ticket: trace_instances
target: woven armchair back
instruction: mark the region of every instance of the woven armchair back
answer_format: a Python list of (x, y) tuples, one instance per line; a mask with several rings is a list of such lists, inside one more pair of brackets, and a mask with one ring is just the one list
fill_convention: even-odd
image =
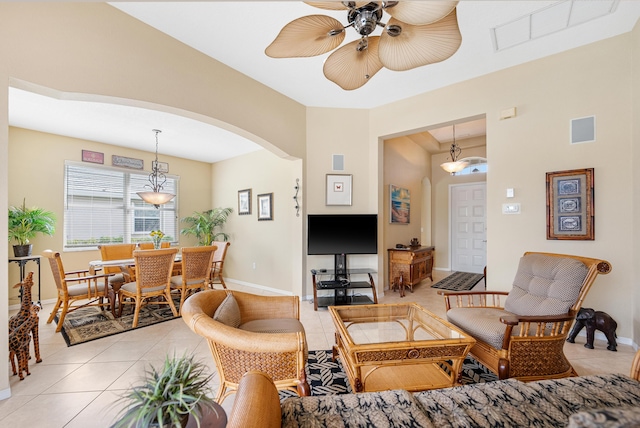
[(217, 246), (201, 246), (199, 247), (182, 247), (182, 273), (183, 281), (190, 283), (196, 280), (200, 280), (204, 281), (209, 279), (210, 272), (212, 268), (212, 262)]
[(136, 250), (133, 254), (135, 262), (136, 281), (140, 290), (144, 291), (145, 288), (151, 288), (163, 285), (169, 287), (175, 256), (178, 252), (178, 248), (167, 248), (169, 249), (147, 250)]

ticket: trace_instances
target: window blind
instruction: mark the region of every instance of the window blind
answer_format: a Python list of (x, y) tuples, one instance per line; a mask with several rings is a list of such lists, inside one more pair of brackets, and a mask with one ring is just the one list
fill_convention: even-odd
[(64, 180), (64, 248), (94, 248), (99, 244), (120, 243), (133, 243), (152, 240), (149, 234), (152, 230), (162, 230), (166, 239), (177, 244), (178, 238), (178, 229), (177, 206), (179, 177), (168, 175), (163, 190), (177, 195), (175, 199), (157, 209), (152, 205), (146, 203), (135, 193), (146, 190), (144, 185), (149, 184), (147, 173), (100, 166), (81, 164), (67, 161), (65, 165)]

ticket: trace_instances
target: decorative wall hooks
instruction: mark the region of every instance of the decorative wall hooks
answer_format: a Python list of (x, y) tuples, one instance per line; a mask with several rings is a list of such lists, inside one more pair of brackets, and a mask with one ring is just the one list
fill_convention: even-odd
[(296, 179), (296, 185), (294, 186), (295, 192), (295, 196), (294, 194), (293, 198), (295, 202), (296, 216), (299, 217), (300, 215), (299, 213), (300, 209), (300, 205), (298, 199), (299, 189), (300, 191), (299, 179)]

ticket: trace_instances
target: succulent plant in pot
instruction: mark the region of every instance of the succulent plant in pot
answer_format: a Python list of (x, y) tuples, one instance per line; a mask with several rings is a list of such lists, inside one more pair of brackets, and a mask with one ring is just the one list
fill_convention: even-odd
[(30, 241), (40, 233), (45, 234), (50, 236), (54, 234), (56, 219), (54, 213), (43, 209), (35, 207), (27, 208), (25, 199), (21, 207), (10, 206), (8, 213), (8, 233), (9, 241), (16, 241), (18, 245), (14, 245), (14, 255), (17, 257), (31, 255), (31, 246)]
[(125, 405), (112, 428), (123, 428), (162, 427), (185, 428), (191, 416), (200, 428), (203, 413), (207, 413), (213, 416), (223, 427), (226, 423), (226, 415), (223, 409), (210, 397), (211, 391), (209, 383), (213, 375), (207, 373), (207, 368), (202, 362), (196, 361), (194, 356), (185, 354), (181, 357), (166, 357), (163, 365), (159, 368), (151, 367), (147, 371), (142, 384), (133, 387), (115, 403), (121, 403)]

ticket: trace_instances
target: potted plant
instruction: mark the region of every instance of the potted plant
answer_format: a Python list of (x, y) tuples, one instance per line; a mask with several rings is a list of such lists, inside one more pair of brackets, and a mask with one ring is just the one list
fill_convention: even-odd
[(202, 212), (194, 212), (192, 216), (184, 217), (181, 221), (189, 224), (189, 226), (181, 230), (181, 234), (186, 235), (193, 235), (198, 239), (199, 245), (206, 246), (210, 245), (220, 237), (225, 241), (229, 239), (228, 235), (221, 231), (216, 232), (216, 229), (221, 228), (227, 220), (230, 213), (233, 211), (232, 208), (216, 208)]
[(164, 363), (159, 370), (152, 366), (147, 371), (142, 384), (132, 388), (115, 403), (123, 403), (127, 406), (118, 415), (117, 421), (111, 428), (131, 428), (162, 427), (185, 428), (191, 415), (199, 427), (204, 409), (208, 409), (219, 420), (223, 420), (226, 424), (226, 416), (223, 409), (207, 394), (212, 391), (208, 384), (214, 375), (207, 373), (206, 367), (203, 363), (196, 361), (194, 355), (179, 357), (166, 357)]
[(14, 254), (16, 257), (31, 256), (32, 246), (30, 243), (30, 239), (34, 238), (39, 232), (51, 236), (55, 231), (55, 215), (51, 212), (37, 207), (27, 208), (25, 200), (23, 200), (23, 205), (19, 207), (11, 206), (8, 212), (8, 235), (9, 241), (15, 240), (18, 244), (14, 246)]

